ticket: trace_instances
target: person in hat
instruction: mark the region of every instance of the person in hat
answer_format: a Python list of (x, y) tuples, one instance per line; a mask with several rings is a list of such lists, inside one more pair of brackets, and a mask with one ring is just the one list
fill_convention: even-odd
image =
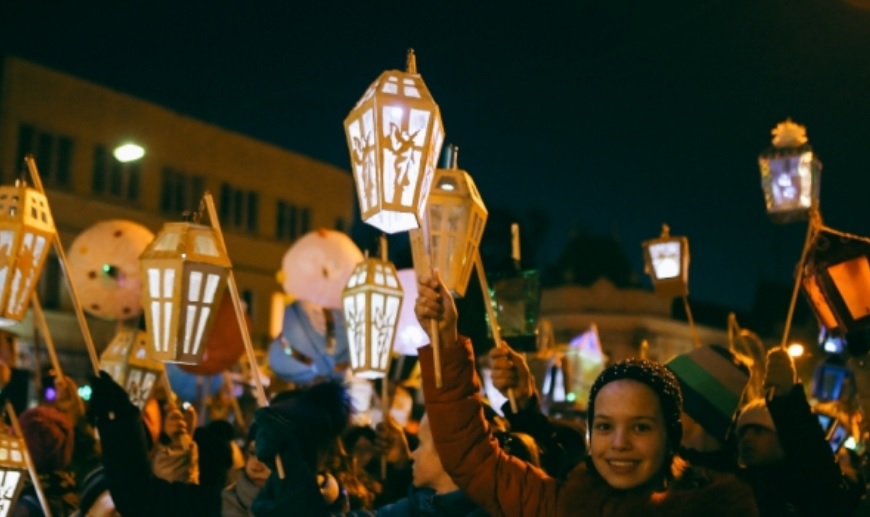
[(783, 348), (775, 348), (768, 353), (765, 383), (766, 396), (752, 400), (745, 405), (738, 416), (736, 425), (741, 475), (752, 485), (762, 517), (834, 515), (851, 515), (859, 503), (864, 489), (856, 490), (842, 471), (820, 425), (807, 400), (805, 391), (798, 380), (793, 360)]
[(591, 390), (588, 408), (589, 456), (562, 482), (521, 461), (508, 457), (488, 435), (488, 427), (482, 415), (479, 379), (475, 375), (473, 351), (470, 340), (458, 336), (456, 307), (448, 290), (437, 275), (419, 277), (415, 314), (428, 333), (431, 321), (437, 321), (443, 386), (435, 387), (433, 351), (429, 345), (420, 349), (426, 405), (435, 444), (444, 467), (458, 486), (483, 509), (495, 515), (514, 516), (546, 516), (595, 515), (613, 517), (645, 515), (692, 516), (758, 516), (750, 488), (732, 475), (689, 466), (677, 456), (682, 433), (682, 396), (679, 384), (671, 372), (657, 363), (640, 359), (631, 359), (615, 363), (599, 375)]

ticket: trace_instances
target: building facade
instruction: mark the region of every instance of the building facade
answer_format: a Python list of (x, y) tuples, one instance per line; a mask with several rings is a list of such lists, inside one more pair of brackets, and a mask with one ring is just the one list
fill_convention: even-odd
[[(283, 255), (297, 237), (319, 227), (349, 231), (354, 209), (354, 184), (349, 172), (302, 155), (194, 119), (128, 95), (10, 56), (0, 56), (0, 182), (11, 184), (22, 175), (24, 155), (34, 155), (61, 240), (66, 249), (79, 234), (101, 220), (122, 219), (139, 223), (156, 234), (165, 222), (182, 220), (182, 212), (196, 210), (205, 191), (213, 194), (238, 287), (247, 306), (254, 346), (265, 346), (275, 329), (274, 307), (284, 299), (276, 277)], [(66, 362), (88, 368), (84, 345), (63, 274), (55, 257), (48, 258), (39, 289), (56, 345)], [(87, 317), (98, 350), (102, 350), (114, 334), (117, 323)], [(113, 150), (123, 143), (134, 143), (145, 149), (144, 157), (124, 164), (113, 157)], [(13, 329), (26, 349), (35, 336), (30, 315)]]

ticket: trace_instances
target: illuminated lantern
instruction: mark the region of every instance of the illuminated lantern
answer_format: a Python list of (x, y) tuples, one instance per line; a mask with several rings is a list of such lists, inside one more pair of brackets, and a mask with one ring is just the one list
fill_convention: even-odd
[(97, 223), (78, 235), (69, 248), (68, 257), (71, 282), (75, 283), (80, 302), (85, 311), (96, 317), (108, 320), (126, 320), (137, 316), (141, 313), (142, 281), (139, 265), (139, 256), (154, 238), (154, 234), (142, 225), (126, 220), (110, 220)]
[(645, 272), (650, 275), (656, 295), (666, 297), (683, 297), (688, 295), (688, 276), (689, 254), (688, 241), (686, 237), (671, 237), (668, 225), (663, 225), (661, 236), (657, 239), (653, 239), (643, 242), (645, 265)]
[(404, 295), (402, 299), (395, 339), (394, 350), (397, 354), (412, 356), (418, 355), (417, 349), (429, 343), (429, 338), (417, 320), (414, 308), (417, 296), (417, 278), (414, 269), (402, 269), (397, 271), (399, 282)]
[(774, 222), (783, 223), (807, 218), (808, 211), (818, 202), (820, 186), (820, 176), (822, 165), (815, 155), (807, 139), (805, 127), (795, 123), (788, 119), (772, 130), (773, 137), (772, 146), (760, 154), (758, 161), (767, 212)]
[(46, 196), (20, 180), (13, 186), (0, 186), (0, 325), (12, 325), (21, 321), (27, 309), (55, 234), (55, 225), (51, 217)]
[(357, 264), (363, 260), (363, 254), (350, 238), (344, 233), (332, 230), (320, 229), (304, 235), (295, 242), (284, 255), (282, 262), (283, 287), (286, 293), (298, 299), (304, 300), (331, 309), (341, 309), (341, 294), (351, 273)]
[(10, 510), (14, 507), (21, 489), (28, 478), (28, 469), (27, 460), (25, 456), (26, 446), (22, 439), (11, 435), (3, 431), (0, 435), (0, 517), (5, 517), (10, 514)]
[(113, 379), (127, 391), (131, 401), (141, 409), (150, 397), (155, 384), (163, 373), (164, 368), (162, 363), (148, 357), (148, 337), (146, 333), (137, 329), (121, 328), (100, 356), (101, 368), (111, 375)]
[(297, 300), (285, 307), (282, 332), (270, 345), (268, 356), (269, 365), (273, 372), (282, 379), (303, 386), (308, 385), (320, 379), (329, 379), (343, 381), (347, 376), (350, 363), (348, 341), (343, 314), (341, 310), (328, 309), (313, 303), (302, 300)]
[(356, 376), (369, 379), (382, 378), (387, 374), (397, 327), (403, 294), (394, 264), (384, 259), (368, 258), (359, 264), (351, 276), (342, 296), (351, 361), (351, 368)]
[(482, 237), (488, 214), (487, 210), (472, 178), (466, 171), (458, 169), (457, 163), (458, 147), (452, 145), (448, 168), (436, 170), (432, 185), (423, 226), (427, 250), (418, 245), (412, 247), (415, 264), (423, 258), (420, 254), (427, 254), (431, 259), (431, 267), (438, 268), (445, 285), (458, 296), (464, 296)]
[(829, 330), (844, 335), (870, 327), (870, 255), (870, 239), (844, 234), (825, 228), (816, 233), (811, 250), (806, 262), (802, 286), (821, 324)]
[[(232, 301), (230, 297), (224, 297), (221, 301), (216, 314), (214, 323), (207, 337), (204, 353), (200, 363), (194, 365), (180, 364), (180, 368), (187, 372), (200, 375), (214, 375), (230, 369), (245, 352), (245, 346)], [(245, 321), (250, 332), (250, 322), (246, 314)]]
[(420, 228), (432, 178), (443, 141), (444, 133), (439, 109), (417, 70), (415, 57), (412, 49), (408, 54), (406, 71), (386, 70), (371, 85), (346, 118), (344, 124), (361, 214), (363, 221), (389, 234)]
[(198, 365), (205, 349), (204, 344), (223, 292), (231, 265), (228, 256), (217, 239), (216, 231), (211, 227), (189, 222), (174, 222), (165, 224), (158, 235), (140, 256), (140, 265), (145, 285), (143, 292), (143, 302), (150, 341), (149, 352), (152, 358), (165, 361)]

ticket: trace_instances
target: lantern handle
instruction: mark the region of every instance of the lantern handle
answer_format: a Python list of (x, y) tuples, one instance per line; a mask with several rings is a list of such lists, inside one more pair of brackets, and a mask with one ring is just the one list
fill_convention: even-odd
[(406, 73), (411, 74), (418, 74), (416, 63), (416, 58), (415, 53), (413, 48), (409, 48), (407, 52), (406, 63)]
[[(233, 269), (229, 268), (227, 283), (233, 304), (234, 310), (246, 350), (252, 374), (255, 380), (257, 398), (260, 406), (265, 407), (269, 405), (258, 367), (249, 331), (244, 318), (244, 312), (242, 308), (241, 299), (235, 279)], [(224, 255), (228, 255), (223, 235), (211, 193), (207, 190), (202, 199), (208, 214), (210, 223), (215, 232), (218, 243)], [(275, 460), (279, 478), (283, 480), (285, 476), (283, 464), (280, 455), (276, 455)]]
[(11, 403), (7, 399), (5, 407), (6, 413), (8, 415), (16, 435), (24, 445), (22, 449), (22, 453), (25, 459), (25, 462), (39, 502), (46, 517), (51, 517), (51, 512), (45, 495), (40, 482), (36, 468), (30, 455), (26, 441), (16, 414)]
[[(86, 345), (93, 370), (94, 376), (99, 376), (100, 368), (99, 360), (90, 330), (82, 308), (75, 284), (72, 280), (70, 274), (69, 264), (58, 232), (54, 231), (52, 238), (53, 242), (59, 261), (68, 284), (76, 316)], [(32, 154), (28, 154), (25, 158), (25, 162), (30, 173), (34, 186), (41, 194), (47, 198), (34, 158)], [(53, 220), (49, 203), (46, 202), (46, 211)]]
[[(481, 257), (479, 251), (475, 251), (475, 265), (482, 292), (484, 297), (484, 302), (489, 320), (493, 338), (497, 347), (507, 347), (506, 343), (502, 342), (500, 330), (493, 306), (493, 300), (488, 285)], [(508, 388), (508, 396), (511, 410), (514, 414), (518, 413), (518, 408), (513, 388)]]
[[(417, 228), (408, 231), (412, 249), (416, 248), (421, 251), (415, 256), (414, 265), (415, 274), (418, 276), (425, 274), (434, 274), (434, 271), (430, 264), (430, 258), (424, 230)], [(438, 322), (433, 319), (429, 321), (430, 344), (433, 354), (434, 376), (436, 388), (442, 388), (442, 376), (440, 354), (440, 335), (438, 329)]]
[[(809, 212), (809, 219), (805, 241), (798, 264), (791, 298), (784, 326), (782, 338), (779, 347), (781, 350), (786, 350), (790, 332), (797, 299), (803, 280), (805, 264), (817, 233), (824, 228), (821, 221), (821, 215), (819, 211), (818, 200), (814, 200)], [(841, 235), (847, 235), (840, 232), (835, 232)], [(865, 238), (864, 241), (870, 241)]]

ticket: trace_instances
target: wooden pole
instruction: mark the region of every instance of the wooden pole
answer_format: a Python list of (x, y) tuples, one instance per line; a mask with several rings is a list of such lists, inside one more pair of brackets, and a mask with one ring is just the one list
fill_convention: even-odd
[[(431, 261), (425, 243), (425, 238), (423, 230), (419, 229), (414, 229), (409, 231), (409, 236), (411, 240), (411, 246), (423, 251), (417, 254), (417, 259), (414, 264), (414, 268), (417, 275), (427, 274), (434, 275), (434, 272), (431, 266)], [(433, 352), (434, 374), (436, 388), (442, 388), (442, 376), (440, 354), (440, 338), (437, 321), (430, 320), (429, 325), (430, 343)]]
[(34, 318), (45, 337), (46, 346), (56, 378), (63, 378), (63, 374), (50, 331), (48, 327), (44, 312), (41, 305), (38, 294), (34, 291), (31, 301), (31, 305), (34, 314)]
[(13, 407), (8, 400), (6, 403), (6, 410), (11, 422), (16, 435), (24, 442), (24, 446), (22, 452), (24, 456), (28, 471), (38, 499), (44, 513), (45, 517), (51, 517), (51, 512), (40, 482), (36, 468), (31, 457), (22, 431), (16, 414)]
[[(53, 234), (53, 241), (60, 263), (68, 284), (76, 315), (89, 355), (93, 370), (94, 376), (99, 376), (100, 366), (99, 360), (90, 330), (73, 281), (72, 280), (70, 274), (69, 266), (59, 234), (55, 231)], [(26, 155), (25, 161), (31, 176), (35, 188), (45, 196), (45, 193), (35, 161), (32, 155)], [(51, 216), (50, 204), (46, 202), (46, 210)]]

